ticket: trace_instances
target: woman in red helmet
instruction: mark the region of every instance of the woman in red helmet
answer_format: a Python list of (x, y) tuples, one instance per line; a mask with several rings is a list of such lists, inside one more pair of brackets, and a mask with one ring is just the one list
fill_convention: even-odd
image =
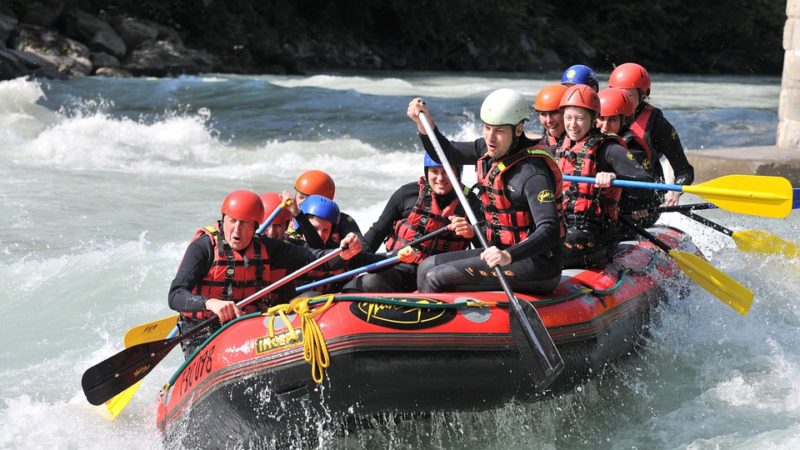
[[(651, 163), (646, 152), (628, 129), (629, 124), (635, 108), (631, 95), (626, 90), (615, 88), (607, 88), (600, 91), (598, 95), (600, 102), (600, 114), (597, 120), (597, 126), (602, 133), (618, 135), (624, 140), (628, 150), (645, 170), (652, 174), (651, 170)], [(662, 199), (657, 191), (638, 191), (634, 189), (623, 189), (619, 205), (620, 214), (630, 216), (644, 227), (650, 226), (655, 223), (660, 214), (648, 211), (662, 204)]]
[[(675, 129), (663, 115), (662, 111), (646, 102), (650, 92), (651, 83), (649, 74), (644, 67), (635, 63), (626, 63), (618, 66), (613, 70), (609, 78), (609, 87), (623, 89), (629, 93), (634, 103), (635, 111), (628, 129), (632, 137), (645, 152), (650, 166), (648, 170), (656, 180), (663, 181), (664, 175), (660, 160), (662, 154), (669, 161), (675, 176), (674, 184), (689, 185), (694, 181), (694, 171), (686, 156), (682, 145)], [(681, 192), (670, 191), (665, 194), (663, 205), (668, 206), (677, 205)]]
[[(230, 193), (223, 202), (221, 208), (221, 220), (196, 232), (193, 240), (188, 246), (169, 291), (168, 301), (171, 308), (181, 313), (179, 327), (185, 331), (213, 314), (219, 317), (221, 323), (215, 327), (211, 327), (188, 342), (182, 342), (184, 352), (187, 356), (214, 331), (223, 323), (259, 308), (258, 302), (250, 304), (242, 311), (236, 303), (327, 253), (323, 250), (312, 250), (294, 245), (282, 240), (254, 234), (263, 219), (264, 207), (261, 199), (256, 193), (246, 190), (238, 190)], [(336, 268), (345, 264), (342, 260), (350, 259), (360, 252), (362, 242), (354, 235), (348, 235), (341, 243), (348, 246), (341, 256), (328, 263), (328, 267)], [(268, 305), (294, 296), (294, 285), (291, 283), (265, 297), (261, 305)]]
[(289, 208), (295, 218), (293, 225), (288, 232), (295, 238), (305, 240), (313, 248), (335, 248), (339, 246), (339, 242), (343, 236), (353, 233), (363, 240), (363, 235), (357, 223), (349, 214), (342, 212), (338, 223), (332, 230), (329, 238), (323, 242), (316, 230), (301, 211), (300, 206), (309, 195), (318, 195), (333, 201), (335, 192), (335, 185), (333, 180), (326, 172), (319, 170), (308, 170), (300, 174), (295, 183), (295, 194), (284, 192), (283, 199), (294, 199), (293, 203)]
[(564, 119), (566, 136), (557, 152), (558, 164), (563, 174), (596, 177), (596, 184), (562, 182), (563, 206), (567, 227), (563, 267), (590, 267), (604, 263), (611, 257), (610, 252), (617, 240), (618, 204), (622, 191), (610, 184), (616, 178), (640, 181), (652, 181), (652, 177), (642, 168), (625, 147), (623, 142), (618, 136), (601, 134), (594, 125), (600, 110), (600, 101), (597, 95), (589, 86), (576, 85), (569, 88), (561, 99), (560, 106)]
[(543, 128), (542, 141), (552, 147), (558, 147), (561, 143), (564, 137), (564, 126), (563, 119), (560, 108), (560, 102), (561, 98), (568, 87), (562, 84), (553, 84), (545, 87), (537, 94), (534, 104), (534, 108), (538, 115), (539, 121)]

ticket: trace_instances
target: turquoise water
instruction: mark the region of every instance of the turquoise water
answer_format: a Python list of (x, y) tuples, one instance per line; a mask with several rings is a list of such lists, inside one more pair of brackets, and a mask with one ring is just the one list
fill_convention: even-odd
[[(0, 215), (0, 299), (5, 321), (0, 338), (0, 448), (160, 448), (154, 412), (159, 389), (182, 359), (177, 351), (156, 367), (121, 417), (112, 422), (85, 401), (79, 383), (83, 370), (122, 349), (122, 337), (130, 327), (171, 314), (166, 305), (167, 290), (185, 246), (196, 229), (216, 219), (220, 201), (228, 191), (243, 187), (265, 192), (289, 188), (299, 172), (309, 167), (329, 171), (337, 182), (337, 202), (367, 230), (395, 188), (420, 176), (422, 159), (414, 126), (404, 115), (411, 97), (424, 95), (440, 128), (451, 138), (470, 139), (479, 136), (477, 113), (482, 97), (493, 88), (514, 87), (530, 98), (550, 80), (521, 77), (419, 73), (249, 77), (218, 75), (172, 79), (82, 79), (36, 82), (17, 80), (0, 83), (0, 200), (4, 214)], [(796, 292), (800, 289), (800, 262), (739, 253), (729, 239), (683, 218), (668, 216), (665, 221), (689, 231), (714, 264), (757, 292), (751, 314), (743, 318), (700, 289), (662, 309), (649, 345), (633, 357), (610, 366), (604, 375), (555, 400), (482, 413), (435, 415), (430, 420), (401, 423), (346, 437), (322, 436), (320, 448), (735, 448), (797, 447), (800, 430), (800, 356)], [(655, 76), (653, 103), (664, 108), (688, 148), (774, 144), (779, 79), (771, 78)], [(714, 211), (706, 215), (734, 229), (759, 228), (798, 241), (798, 213), (785, 220), (760, 219)]]

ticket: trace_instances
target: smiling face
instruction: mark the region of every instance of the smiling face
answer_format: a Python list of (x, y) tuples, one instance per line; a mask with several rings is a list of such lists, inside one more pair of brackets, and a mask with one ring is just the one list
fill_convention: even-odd
[(482, 134), (487, 146), (487, 153), (494, 159), (499, 159), (506, 155), (514, 141), (515, 136), (520, 136), (523, 131), (523, 124), (521, 123), (515, 126), (503, 125), (492, 125), (484, 124)]
[(226, 215), (223, 219), (223, 234), (225, 239), (233, 250), (242, 251), (248, 247), (252, 241), (256, 229), (257, 223), (255, 222), (245, 222)]
[(453, 187), (444, 168), (442, 167), (428, 167), (426, 170), (427, 179), (433, 193), (437, 195), (445, 195), (452, 191)]
[(539, 120), (547, 133), (551, 136), (557, 138), (563, 134), (564, 130), (564, 125), (562, 112), (559, 110), (557, 111), (544, 111), (538, 113)]
[(573, 141), (578, 141), (584, 138), (592, 127), (593, 123), (593, 115), (591, 111), (587, 109), (579, 107), (568, 106), (563, 109), (564, 124), (567, 136)]
[(597, 129), (598, 127), (603, 134), (618, 134), (622, 124), (622, 115), (614, 115), (612, 116), (602, 116), (597, 119), (596, 123)]

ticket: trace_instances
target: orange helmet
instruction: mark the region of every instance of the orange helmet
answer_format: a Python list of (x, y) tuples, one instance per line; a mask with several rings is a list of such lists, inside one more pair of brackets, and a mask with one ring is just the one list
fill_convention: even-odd
[(558, 111), (560, 106), (560, 102), (563, 95), (568, 88), (567, 86), (560, 84), (553, 84), (543, 87), (536, 96), (534, 105), (534, 109), (538, 112)]
[(616, 67), (610, 75), (608, 85), (613, 88), (636, 88), (645, 93), (645, 95), (649, 95), (651, 84), (650, 77), (646, 69), (641, 65), (634, 63), (625, 63)]
[(230, 193), (224, 200), (221, 207), (221, 213), (241, 221), (250, 222), (255, 222), (260, 223), (264, 214), (264, 206), (260, 197), (254, 192), (247, 190), (237, 190)]
[[(279, 194), (275, 192), (262, 193), (260, 197), (264, 206), (264, 212), (263, 219), (259, 222), (263, 223), (274, 211), (282, 202), (282, 200)], [(285, 223), (292, 219), (292, 214), (287, 208), (283, 208), (273, 221), (277, 223)]]
[(331, 177), (326, 173), (320, 170), (309, 170), (302, 173), (297, 179), (295, 183), (295, 189), (299, 192), (305, 195), (320, 195), (333, 201), (335, 190), (335, 184)]
[(561, 99), (559, 106), (560, 108), (564, 108), (570, 106), (585, 108), (599, 114), (600, 103), (597, 95), (590, 86), (577, 84), (567, 89)]
[(616, 88), (607, 88), (599, 91), (598, 95), (600, 103), (600, 116), (604, 117), (617, 115), (630, 116), (634, 114), (634, 105), (629, 95), (626, 91)]

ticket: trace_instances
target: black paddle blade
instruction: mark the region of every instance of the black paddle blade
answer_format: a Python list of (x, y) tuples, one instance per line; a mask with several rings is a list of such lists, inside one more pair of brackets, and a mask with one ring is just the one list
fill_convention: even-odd
[(171, 339), (139, 344), (124, 350), (86, 370), (82, 377), (82, 387), (87, 400), (94, 405), (100, 405), (117, 395), (143, 378), (180, 342), (176, 339)]
[(530, 303), (516, 299), (511, 302), (510, 309), (511, 334), (520, 353), (523, 361), (529, 369), (536, 390), (543, 390), (550, 386), (564, 368), (564, 362), (551, 337), (534, 307)]

